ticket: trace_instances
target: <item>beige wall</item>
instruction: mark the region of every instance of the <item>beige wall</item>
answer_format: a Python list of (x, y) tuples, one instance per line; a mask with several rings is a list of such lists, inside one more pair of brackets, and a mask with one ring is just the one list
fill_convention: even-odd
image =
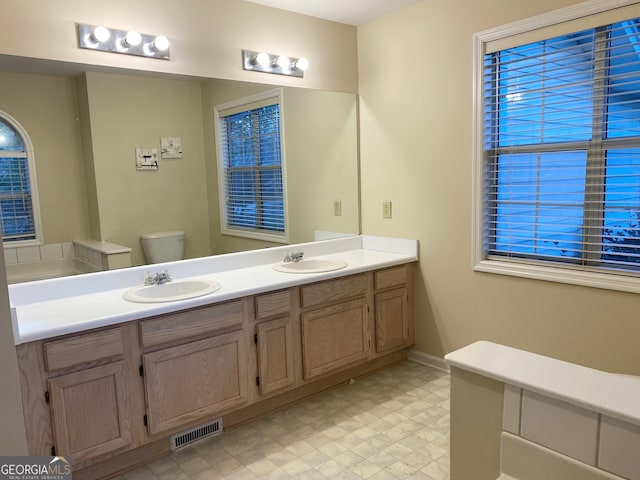
[(2, 72), (0, 76), (0, 109), (10, 115), (20, 123), (30, 136), (34, 148), (44, 243), (57, 243), (85, 237), (89, 231), (81, 140), (77, 109), (75, 82), (68, 78), (44, 75), (30, 75)]
[[(363, 232), (367, 234), (419, 238), (421, 262), (416, 284), (417, 320), (417, 349), (432, 355), (439, 356), (480, 339), (484, 339), (602, 369), (640, 374), (640, 323), (638, 319), (639, 297), (633, 294), (473, 272), (471, 265), (472, 33), (579, 2), (572, 0), (495, 0), (484, 2), (473, 0), (425, 1), (361, 27), (358, 31), (361, 108), (361, 164)], [(393, 220), (382, 220), (381, 203), (385, 198), (393, 201)]]
[[(292, 244), (312, 240), (314, 230), (351, 234), (359, 234), (359, 203), (357, 151), (357, 99), (351, 94), (285, 88), (284, 96), (284, 117), (287, 187), (289, 199), (290, 236)], [(342, 216), (334, 216), (334, 199), (341, 202)]]
[[(111, 0), (107, 2), (90, 2), (83, 0), (5, 0), (2, 5), (3, 13), (0, 17), (0, 53), (97, 65), (102, 65), (200, 76), (292, 85), (308, 88), (353, 92), (357, 91), (356, 31), (354, 27), (290, 13), (240, 0), (137, 0)], [(78, 49), (75, 26), (76, 22), (126, 29), (136, 29), (142, 33), (167, 35), (171, 42), (171, 62)], [(304, 79), (242, 71), (241, 49), (264, 50), (270, 53), (309, 58), (311, 65)]]
[[(132, 247), (132, 264), (145, 264), (139, 236), (144, 233), (182, 229), (186, 234), (185, 249), (186, 258), (210, 255), (204, 147), (204, 136), (201, 113), (202, 96), (199, 81), (88, 72), (86, 76), (93, 159), (101, 239)], [(162, 136), (182, 138), (183, 159), (158, 159), (159, 167), (157, 171), (137, 171), (135, 167), (135, 148), (156, 148), (160, 153), (160, 140)]]

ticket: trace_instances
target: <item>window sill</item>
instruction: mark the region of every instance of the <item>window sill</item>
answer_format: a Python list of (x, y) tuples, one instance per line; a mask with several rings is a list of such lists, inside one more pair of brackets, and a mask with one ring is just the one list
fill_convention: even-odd
[(288, 234), (284, 234), (280, 235), (248, 230), (232, 229), (226, 228), (221, 231), (221, 235), (225, 235), (238, 237), (256, 240), (266, 241), (276, 243), (281, 243), (285, 244), (288, 243)]
[(633, 293), (640, 293), (640, 277), (631, 274), (627, 275), (616, 273), (601, 273), (561, 267), (555, 267), (496, 260), (481, 260), (474, 265), (474, 271), (506, 275), (553, 282)]

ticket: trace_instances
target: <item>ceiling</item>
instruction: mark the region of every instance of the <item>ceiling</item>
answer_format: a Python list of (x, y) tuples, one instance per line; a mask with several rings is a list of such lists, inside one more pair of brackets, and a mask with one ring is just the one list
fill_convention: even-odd
[(421, 0), (246, 0), (254, 3), (316, 17), (351, 25), (360, 25), (381, 16), (403, 8)]

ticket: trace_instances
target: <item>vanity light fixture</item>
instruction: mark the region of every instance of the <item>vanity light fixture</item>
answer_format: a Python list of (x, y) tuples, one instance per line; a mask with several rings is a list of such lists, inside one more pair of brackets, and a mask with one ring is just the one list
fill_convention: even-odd
[(283, 55), (277, 55), (261, 52), (247, 50), (243, 50), (243, 69), (268, 73), (292, 76), (304, 78), (304, 71), (309, 67), (309, 61), (305, 58), (293, 58)]
[(100, 26), (84, 24), (77, 24), (78, 44), (79, 48), (95, 50), (168, 60), (170, 59), (169, 44), (167, 37), (160, 35), (156, 36), (154, 35), (142, 34), (134, 30), (122, 30)]

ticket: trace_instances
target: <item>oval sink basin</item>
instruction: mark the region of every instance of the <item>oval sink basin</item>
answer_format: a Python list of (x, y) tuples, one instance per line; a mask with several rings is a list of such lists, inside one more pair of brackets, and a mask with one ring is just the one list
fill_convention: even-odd
[(173, 281), (159, 285), (141, 286), (135, 287), (128, 290), (123, 294), (123, 298), (128, 301), (141, 303), (168, 302), (189, 299), (209, 294), (214, 292), (221, 288), (219, 282), (202, 280), (182, 280), (180, 281)]
[(343, 269), (347, 266), (347, 263), (341, 260), (329, 259), (314, 259), (310, 258), (295, 262), (283, 262), (272, 265), (274, 270), (285, 273), (298, 273), (302, 274), (309, 273), (320, 273)]

